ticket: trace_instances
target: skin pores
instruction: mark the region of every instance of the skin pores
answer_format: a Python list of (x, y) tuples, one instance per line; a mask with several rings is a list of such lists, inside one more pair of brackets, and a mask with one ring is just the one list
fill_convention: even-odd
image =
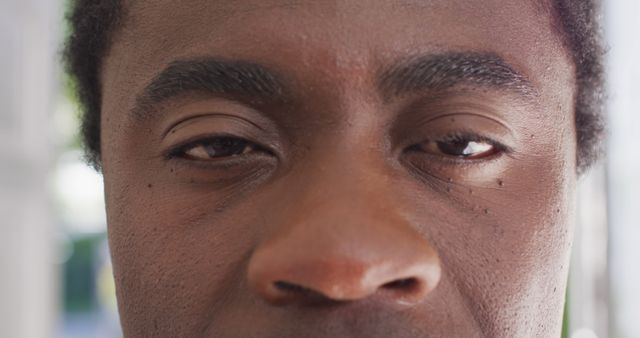
[(572, 231), (575, 178), (574, 78), (572, 65), (553, 28), (551, 14), (529, 1), (470, 0), (440, 1), (148, 1), (131, 2), (103, 65), (101, 134), (109, 235), (124, 336), (299, 337), (553, 337), (559, 335)]

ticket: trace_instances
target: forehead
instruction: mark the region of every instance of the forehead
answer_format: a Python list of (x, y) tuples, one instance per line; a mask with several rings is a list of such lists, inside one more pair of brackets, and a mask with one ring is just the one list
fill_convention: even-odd
[(534, 66), (551, 64), (564, 54), (552, 29), (551, 16), (543, 10), (539, 2), (524, 0), (509, 1), (497, 0), (412, 0), (400, 1), (378, 0), (291, 1), (275, 0), (213, 1), (203, 0), (175, 1), (165, 0), (133, 1), (127, 5), (125, 24), (116, 41), (124, 42), (123, 50), (139, 60), (136, 70), (141, 72), (148, 68), (152, 71), (176, 58), (207, 54), (239, 58), (247, 56), (268, 59), (277, 54), (276, 60), (296, 60), (298, 65), (323, 65), (327, 62), (333, 65), (363, 66), (405, 55), (455, 49), (495, 52), (526, 72), (533, 70), (541, 74)]
[(453, 51), (490, 53), (501, 57), (515, 70), (526, 77), (543, 99), (552, 102), (563, 101), (572, 96), (574, 84), (570, 59), (553, 30), (552, 17), (539, 2), (491, 0), (457, 0), (409, 1), (370, 0), (300, 1), (265, 0), (225, 1), (187, 0), (183, 1), (147, 0), (127, 3), (122, 28), (116, 35), (102, 70), (103, 100), (103, 119), (114, 111), (123, 112), (133, 110), (136, 99), (155, 76), (176, 60), (213, 56), (219, 58), (255, 62), (289, 75), (313, 95), (323, 88), (347, 95), (375, 76), (377, 71), (414, 55), (427, 55)]

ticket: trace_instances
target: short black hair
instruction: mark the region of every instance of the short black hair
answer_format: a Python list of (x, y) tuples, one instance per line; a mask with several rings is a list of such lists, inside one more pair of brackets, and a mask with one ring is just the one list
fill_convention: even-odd
[[(561, 37), (565, 48), (570, 52), (575, 68), (576, 87), (575, 108), (575, 123), (577, 134), (577, 165), (578, 173), (582, 173), (594, 163), (602, 152), (602, 146), (604, 135), (604, 72), (603, 59), (604, 49), (600, 21), (600, 4), (598, 0), (549, 0), (554, 24)], [(82, 137), (88, 162), (97, 169), (101, 168), (100, 148), (101, 81), (100, 72), (104, 57), (110, 48), (112, 39), (125, 15), (123, 0), (72, 0), (72, 5), (68, 17), (71, 28), (71, 32), (66, 42), (64, 57), (67, 71), (74, 83), (77, 96), (82, 108)]]

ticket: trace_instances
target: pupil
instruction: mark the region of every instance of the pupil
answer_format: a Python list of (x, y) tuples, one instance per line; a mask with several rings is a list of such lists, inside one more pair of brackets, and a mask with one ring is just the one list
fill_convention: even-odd
[(457, 156), (465, 156), (472, 155), (465, 152), (469, 144), (469, 141), (453, 141), (451, 142), (437, 142), (438, 149), (443, 153), (448, 155)]
[(205, 145), (206, 150), (208, 155), (212, 157), (220, 157), (231, 156), (235, 155), (242, 154), (246, 147), (247, 142), (243, 140), (230, 138), (220, 138), (212, 141)]

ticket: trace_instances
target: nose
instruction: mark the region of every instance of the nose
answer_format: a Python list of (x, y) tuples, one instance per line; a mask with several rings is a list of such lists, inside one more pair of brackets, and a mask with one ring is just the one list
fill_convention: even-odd
[(295, 303), (339, 302), (369, 299), (385, 303), (409, 305), (421, 302), (438, 284), (441, 274), (440, 261), (436, 251), (429, 241), (402, 215), (400, 203), (385, 191), (337, 189), (337, 193), (328, 195), (308, 193), (298, 199), (276, 217), (280, 221), (273, 233), (255, 249), (249, 262), (248, 273), (249, 286), (255, 293), (268, 302), (275, 305), (285, 305)]

